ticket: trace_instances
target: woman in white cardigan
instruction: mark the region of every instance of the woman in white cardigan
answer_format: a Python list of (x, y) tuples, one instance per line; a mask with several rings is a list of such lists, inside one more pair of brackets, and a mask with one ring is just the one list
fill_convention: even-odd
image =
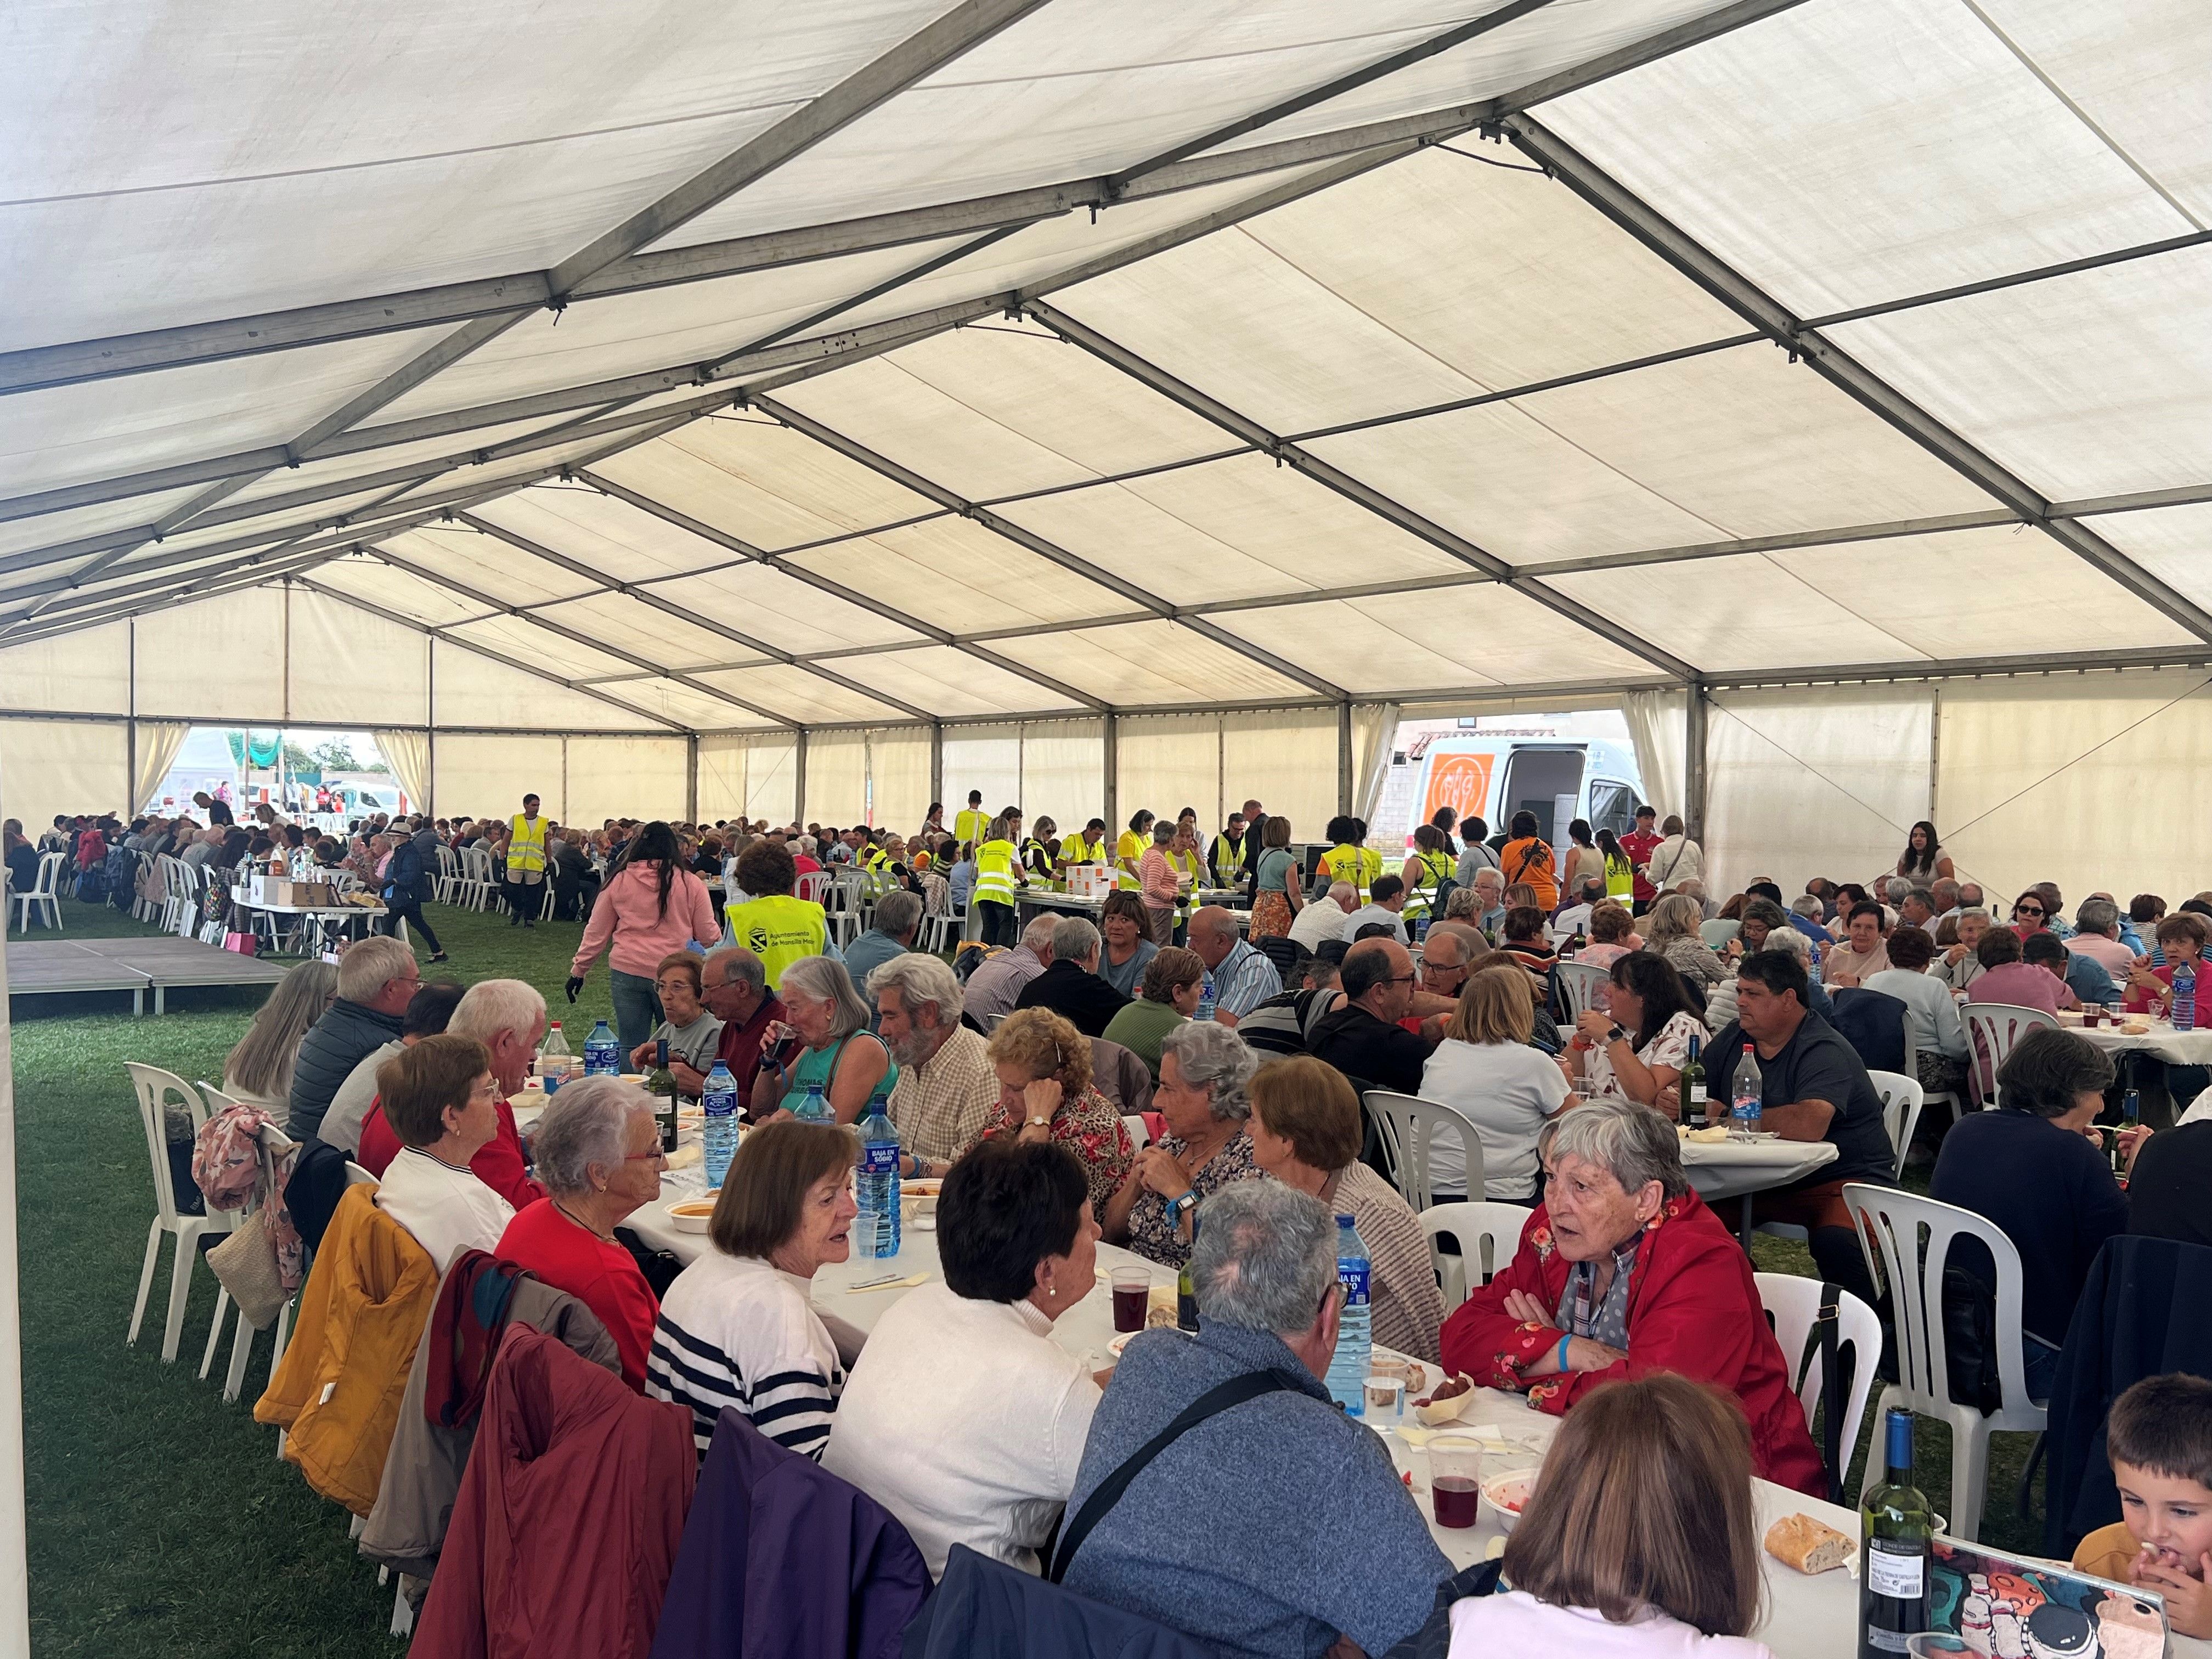
[(1679, 889), (1685, 881), (1704, 879), (1703, 854), (1700, 846), (1687, 836), (1684, 822), (1678, 815), (1669, 815), (1662, 824), (1662, 841), (1652, 852), (1645, 867), (1646, 878), (1653, 888), (1662, 893)]
[(850, 1182), (858, 1149), (850, 1134), (788, 1120), (750, 1130), (731, 1165), (709, 1223), (713, 1249), (684, 1269), (663, 1298), (647, 1368), (646, 1395), (687, 1405), (693, 1413), (696, 1448), (703, 1459), (721, 1410), (734, 1407), (770, 1440), (818, 1462), (860, 1336), (848, 1326), (836, 1334), (811, 1301), (811, 1280), (821, 1266), (849, 1258), (851, 1224), (857, 1212)]

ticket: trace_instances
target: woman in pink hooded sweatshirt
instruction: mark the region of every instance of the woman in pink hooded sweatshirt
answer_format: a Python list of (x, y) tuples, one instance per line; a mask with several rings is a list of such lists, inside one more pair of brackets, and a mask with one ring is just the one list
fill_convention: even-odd
[(658, 821), (647, 824), (629, 844), (620, 866), (606, 883), (592, 911), (566, 985), (569, 1001), (574, 1002), (586, 975), (604, 950), (610, 957), (612, 996), (622, 1050), (626, 1054), (647, 1040), (662, 1018), (654, 978), (660, 961), (694, 943), (712, 949), (722, 936), (707, 888), (701, 878), (684, 868), (675, 834), (668, 823)]

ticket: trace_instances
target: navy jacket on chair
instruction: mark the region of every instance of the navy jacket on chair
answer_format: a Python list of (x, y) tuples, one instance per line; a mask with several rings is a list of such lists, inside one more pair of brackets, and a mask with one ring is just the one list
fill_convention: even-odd
[(931, 1593), (925, 1561), (902, 1524), (874, 1500), (809, 1459), (773, 1443), (734, 1409), (723, 1410), (702, 1466), (664, 1601), (651, 1659), (896, 1659), (902, 1632)]
[(2106, 1450), (2106, 1414), (2118, 1395), (2141, 1378), (2179, 1371), (2212, 1379), (2212, 1323), (2204, 1317), (2212, 1305), (2212, 1247), (2121, 1234), (2108, 1240), (2094, 1263), (2075, 1309), (2049, 1405), (2045, 1552), (2066, 1560), (2086, 1534), (2123, 1519)]
[(1092, 1601), (955, 1543), (950, 1551), (945, 1580), (905, 1632), (903, 1659), (1218, 1659), (1218, 1650), (1145, 1618)]

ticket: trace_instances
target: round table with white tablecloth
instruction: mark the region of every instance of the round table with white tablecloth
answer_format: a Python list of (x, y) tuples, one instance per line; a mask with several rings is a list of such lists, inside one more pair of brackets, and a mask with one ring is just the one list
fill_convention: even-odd
[(1680, 1152), (1692, 1187), (1711, 1206), (1725, 1199), (1741, 1197), (1740, 1234), (1747, 1249), (1753, 1229), (1753, 1200), (1757, 1194), (1790, 1185), (1838, 1158), (1838, 1148), (1827, 1140), (1798, 1141), (1778, 1138), (1760, 1140), (1682, 1141)]
[(2144, 1033), (2130, 1033), (2120, 1026), (2103, 1023), (2094, 1027), (2062, 1020), (2062, 1026), (2110, 1053), (2147, 1052), (2170, 1065), (2212, 1066), (2212, 1027), (2201, 1026), (2190, 1031), (2177, 1032), (2167, 1019), (2153, 1019)]

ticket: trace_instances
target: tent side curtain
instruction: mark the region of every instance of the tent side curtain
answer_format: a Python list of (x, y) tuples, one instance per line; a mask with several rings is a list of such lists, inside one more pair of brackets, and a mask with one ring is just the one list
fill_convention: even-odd
[(2109, 892), (2124, 908), (2137, 891), (2156, 892), (2173, 908), (2209, 884), (2195, 831), (2212, 813), (2212, 678), (2199, 670), (2042, 677), (1945, 684), (1937, 694), (1939, 775), (1934, 821), (1960, 878), (1978, 881), (2006, 915), (2012, 898), (2033, 882), (2056, 881), (2068, 915), (2092, 891)]
[(564, 743), (559, 735), (440, 733), (434, 742), (434, 798), (441, 813), (449, 817), (507, 817), (518, 810), (523, 795), (536, 793), (545, 816), (558, 821), (571, 821), (567, 802)]
[(807, 744), (804, 795), (799, 814), (803, 820), (843, 827), (866, 822), (867, 805), (867, 734), (861, 732), (842, 732), (811, 736)]
[(1331, 708), (1222, 715), (1222, 769), (1216, 817), (1200, 820), (1201, 836), (1208, 836), (1248, 799), (1259, 799), (1269, 813), (1287, 816), (1295, 837), (1318, 839), (1327, 821), (1337, 810), (1339, 771), (1337, 715)]
[(870, 823), (903, 836), (910, 834), (923, 822), (930, 799), (933, 745), (931, 733), (926, 729), (903, 728), (869, 733)]
[[(1019, 726), (1020, 787), (1017, 799), (1028, 814), (1032, 827), (1040, 817), (1051, 817), (1061, 838), (1080, 832), (1086, 822), (1103, 811), (1103, 724), (1095, 719), (1027, 722)], [(948, 763), (945, 782), (948, 798), (956, 792)], [(966, 791), (957, 792), (963, 805)]]
[(122, 723), (10, 719), (0, 720), (0, 817), (18, 818), (33, 841), (55, 815), (115, 811), (130, 791), (127, 727)]
[(700, 738), (698, 761), (698, 817), (703, 822), (718, 822), (736, 817), (787, 824), (796, 814), (796, 740), (787, 733), (767, 735), (716, 734)]
[[(1635, 751), (1645, 800), (1657, 808), (1661, 817), (1684, 811), (1686, 805), (1686, 693), (1680, 690), (1642, 690), (1626, 694), (1620, 704)], [(1711, 825), (1711, 783), (1709, 777), (1706, 821)]]
[(1140, 809), (1172, 819), (1186, 805), (1195, 809), (1202, 828), (1211, 829), (1220, 822), (1220, 717), (1210, 714), (1123, 718), (1119, 723), (1117, 733), (1117, 804), (1121, 823), (1109, 826), (1117, 835)]
[[(608, 817), (676, 821), (685, 819), (689, 789), (689, 744), (684, 738), (572, 737), (565, 738), (565, 817), (580, 824), (593, 825)], [(519, 810), (519, 796), (514, 805), (501, 808), (503, 812)]]
[(431, 783), (430, 744), (427, 732), (380, 728), (370, 733), (410, 803), (435, 804), (428, 788)]
[(1813, 876), (1863, 882), (1893, 866), (1912, 822), (1928, 817), (1933, 690), (1924, 684), (1720, 693), (1711, 698), (1708, 719), (1705, 849), (1708, 892), (1725, 896), (1759, 877), (1771, 877), (1793, 897)]
[(143, 721), (133, 722), (130, 812), (134, 816), (154, 799), (191, 729), (185, 722)]

